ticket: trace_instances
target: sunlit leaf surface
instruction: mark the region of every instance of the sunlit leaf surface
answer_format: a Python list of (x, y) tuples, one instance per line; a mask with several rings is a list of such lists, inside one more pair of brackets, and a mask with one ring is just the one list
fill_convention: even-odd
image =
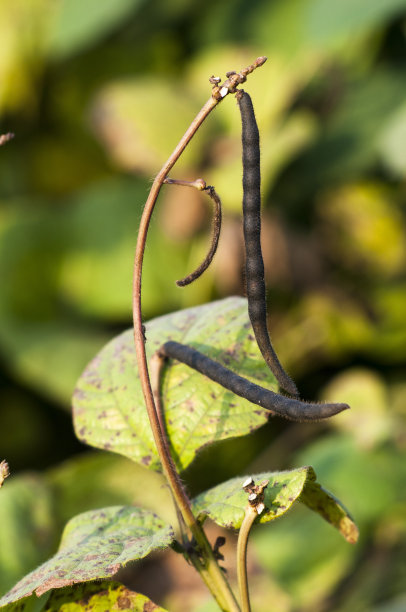
[[(252, 475), (253, 480), (258, 484), (266, 479), (270, 481), (264, 492), (265, 510), (259, 515), (258, 523), (266, 523), (285, 513), (295, 501), (299, 499), (311, 509), (319, 514), (328, 522), (338, 529), (345, 539), (353, 543), (357, 540), (358, 530), (352, 519), (339, 501), (321, 487), (316, 481), (316, 476), (312, 467), (303, 467), (295, 470), (280, 472), (268, 472)], [(238, 477), (221, 484), (199, 495), (193, 502), (193, 508), (196, 514), (201, 517), (207, 516), (223, 527), (239, 529), (243, 520), (248, 502), (248, 496), (241, 486), (246, 478)]]
[(64, 58), (75, 52), (81, 51), (91, 46), (99, 39), (111, 32), (141, 4), (141, 0), (87, 0), (85, 11), (81, 0), (61, 0), (54, 13), (49, 45), (49, 54)]
[(65, 528), (58, 553), (23, 579), (0, 600), (0, 606), (31, 595), (34, 591), (38, 596), (50, 590), (84, 582), (109, 578), (128, 562), (143, 558), (154, 550), (166, 548), (172, 541), (174, 536), (171, 528), (163, 523), (155, 514), (135, 507), (123, 507), (117, 506), (89, 512), (79, 515), (70, 521)]
[[(89, 365), (77, 385), (73, 400), (75, 429), (79, 438), (88, 444), (123, 454), (153, 469), (159, 469), (158, 459), (149, 425), (137, 372), (132, 331), (128, 331), (109, 343)], [(269, 413), (226, 390), (183, 364), (171, 363), (167, 368), (162, 384), (162, 395), (166, 421), (175, 459), (180, 468), (185, 468), (193, 459), (200, 448), (219, 440), (246, 434), (264, 424), (268, 419)], [(170, 339), (189, 344), (247, 378), (277, 390), (275, 383), (261, 357), (255, 342), (248, 317), (246, 300), (239, 298), (229, 298), (211, 304), (182, 311), (156, 319), (146, 325), (147, 349), (149, 357), (166, 341)]]
[(87, 612), (101, 612), (105, 610), (116, 610), (132, 612), (165, 612), (165, 610), (152, 602), (149, 598), (139, 593), (137, 593), (116, 582), (106, 581), (107, 582), (85, 583), (62, 589), (55, 590), (51, 595), (43, 612), (83, 612), (83, 607), (85, 604)]

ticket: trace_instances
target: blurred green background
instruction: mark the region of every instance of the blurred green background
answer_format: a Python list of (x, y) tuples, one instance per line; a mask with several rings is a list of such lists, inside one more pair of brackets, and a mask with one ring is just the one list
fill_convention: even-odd
[[(406, 0), (230, 0), (226, 2), (173, 0), (0, 0), (0, 133), (14, 131), (16, 138), (0, 149), (0, 342), (1, 359), (0, 458), (9, 460), (12, 475), (0, 492), (0, 589), (1, 593), (55, 550), (63, 523), (77, 512), (107, 504), (136, 502), (162, 508), (160, 483), (151, 484), (145, 501), (145, 472), (122, 458), (87, 450), (74, 439), (69, 401), (76, 381), (86, 364), (109, 338), (131, 325), (131, 277), (138, 222), (152, 179), (210, 93), (209, 77), (244, 67), (263, 54), (269, 61), (250, 77), (245, 87), (253, 98), (261, 135), (264, 214), (263, 243), (269, 296), (270, 326), (275, 347), (305, 398), (330, 398), (352, 404), (352, 412), (315, 426), (274, 422), (246, 440), (227, 441), (205, 452), (184, 476), (193, 493), (235, 474), (312, 464), (323, 483), (347, 505), (361, 528), (360, 544), (350, 547), (330, 528), (304, 509), (253, 533), (253, 606), (256, 611), (400, 612), (406, 609), (405, 435), (406, 399), (406, 275), (405, 205), (406, 191)], [(225, 218), (218, 254), (210, 270), (193, 286), (180, 290), (173, 282), (190, 272), (201, 260), (209, 242), (210, 207), (201, 194), (177, 187), (163, 187), (151, 229), (145, 262), (143, 307), (146, 318), (244, 291), (241, 219), (241, 156), (239, 112), (231, 96), (214, 111), (171, 174), (184, 179), (205, 178), (222, 196)], [(178, 571), (173, 571), (157, 602), (175, 610), (206, 610), (204, 590), (195, 599), (176, 598)]]

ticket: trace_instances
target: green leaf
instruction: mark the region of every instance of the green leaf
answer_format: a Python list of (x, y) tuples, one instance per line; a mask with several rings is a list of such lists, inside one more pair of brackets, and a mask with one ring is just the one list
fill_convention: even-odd
[(302, 62), (310, 52), (316, 50), (323, 51), (325, 55), (335, 53), (342, 59), (343, 54), (351, 52), (351, 48), (357, 41), (357, 37), (364, 36), (374, 28), (380, 27), (388, 20), (401, 13), (406, 4), (405, 0), (388, 0), (384, 2), (380, 0), (342, 0), (338, 3), (333, 0), (285, 0), (284, 2), (268, 3), (254, 14), (255, 40), (257, 45), (260, 41), (273, 51), (295, 57), (298, 62)]
[(35, 594), (28, 597), (22, 599), (17, 602), (4, 605), (0, 607), (1, 612), (43, 612), (50, 595), (51, 594), (47, 593), (38, 598)]
[[(127, 171), (138, 170), (148, 176), (164, 163), (170, 152), (174, 148), (190, 122), (194, 119), (199, 102), (179, 82), (175, 88), (172, 80), (159, 79), (155, 76), (124, 80), (109, 84), (99, 92), (94, 104), (93, 111), (95, 129), (115, 163)], [(198, 135), (200, 147), (192, 146), (187, 148), (180, 161), (180, 168), (188, 168), (199, 163), (208, 133), (204, 131)]]
[(361, 447), (353, 436), (335, 433), (326, 436), (303, 449), (296, 460), (315, 465), (320, 479), (329, 482), (339, 497), (351, 500), (351, 508), (362, 528), (378, 522), (387, 513), (389, 509), (393, 509), (404, 503), (406, 498), (404, 483), (406, 479), (406, 464), (404, 460), (404, 452), (394, 444), (380, 445), (369, 450)]
[[(152, 469), (159, 470), (160, 466), (148, 420), (138, 377), (132, 331), (127, 331), (108, 344), (88, 366), (77, 385), (73, 400), (75, 431), (80, 440), (93, 446), (120, 453)], [(270, 413), (253, 405), (184, 365), (176, 362), (166, 368), (161, 386), (166, 423), (175, 461), (180, 469), (186, 468), (201, 448), (216, 441), (247, 434), (267, 422)], [(147, 353), (149, 358), (166, 341), (170, 339), (188, 344), (251, 380), (276, 390), (277, 384), (262, 359), (253, 336), (248, 316), (246, 299), (229, 298), (209, 304), (189, 309), (155, 319), (146, 325)]]
[[(193, 511), (200, 519), (206, 516), (221, 526), (228, 528), (239, 529), (243, 521), (248, 500), (247, 493), (241, 488), (246, 477), (238, 477), (229, 480), (197, 496), (193, 502)], [(262, 523), (268, 522), (285, 513), (293, 503), (297, 500), (301, 493), (311, 468), (304, 467), (295, 470), (283, 472), (265, 472), (251, 476), (257, 485), (264, 480), (270, 480), (264, 494), (265, 510), (259, 517), (258, 521)]]
[(69, 408), (69, 401), (77, 376), (90, 356), (102, 345), (106, 334), (96, 329), (86, 328), (82, 325), (75, 325), (68, 321), (60, 319), (42, 323), (17, 325), (15, 321), (6, 329), (0, 330), (0, 335), (3, 345), (3, 350), (7, 352), (11, 366), (17, 378), (56, 402)]
[[(314, 481), (310, 477), (306, 482), (303, 490), (300, 499), (307, 507), (321, 515), (324, 519), (336, 528), (349, 543), (356, 543), (359, 534), (358, 529), (348, 512), (336, 498), (330, 493), (322, 488), (321, 485)], [(316, 478), (314, 472), (310, 476), (314, 475), (314, 480)]]
[(104, 612), (108, 610), (117, 610), (137, 612), (166, 612), (163, 608), (155, 604), (146, 596), (131, 590), (119, 583), (110, 580), (102, 582), (79, 583), (71, 587), (62, 588), (38, 597), (34, 594), (15, 603), (8, 604), (0, 608), (2, 612), (79, 612), (85, 609), (89, 612)]
[(174, 537), (172, 529), (161, 521), (155, 514), (135, 507), (117, 506), (80, 514), (66, 525), (58, 553), (24, 578), (7, 594), (0, 601), (0, 605), (11, 603), (28, 596), (35, 592), (38, 596), (52, 589), (65, 587), (78, 583), (109, 578), (129, 562), (143, 558), (154, 550), (166, 548), (172, 541)]
[(406, 6), (405, 0), (369, 0), (341, 0), (337, 3), (333, 0), (313, 0), (310, 5), (307, 24), (309, 37), (317, 44), (330, 47), (338, 41), (343, 44), (347, 41), (349, 36), (354, 36), (374, 27), (381, 26), (383, 22), (401, 13)]
[[(348, 181), (357, 177), (377, 161), (380, 154), (380, 142), (393, 116), (397, 116), (405, 101), (406, 87), (398, 71), (391, 69), (382, 69), (354, 82), (350, 82), (344, 90), (340, 102), (320, 132), (320, 137), (311, 148), (302, 155), (294, 167), (295, 180), (299, 180), (301, 189), (309, 190), (338, 181)], [(313, 171), (317, 167), (317, 174)]]
[(86, 316), (116, 322), (120, 320), (128, 321), (131, 316), (131, 301), (129, 297), (129, 287), (131, 287), (134, 250), (134, 236), (136, 232), (147, 187), (146, 182), (137, 180), (132, 177), (130, 181), (124, 178), (100, 180), (81, 190), (69, 199), (69, 210), (65, 224), (68, 246), (64, 254), (58, 280), (63, 299), (76, 308)]
[(327, 386), (323, 389), (322, 396), (323, 401), (329, 401), (329, 398), (338, 397), (345, 397), (352, 408), (344, 418), (335, 420), (331, 425), (336, 429), (350, 434), (362, 450), (368, 450), (389, 439), (395, 427), (395, 423), (389, 410), (389, 399), (385, 383), (382, 377), (372, 370), (359, 367), (355, 367), (343, 371), (330, 380)]
[(348, 184), (326, 194), (318, 205), (318, 215), (322, 224), (323, 241), (330, 258), (340, 266), (352, 271), (357, 270), (359, 277), (371, 276), (374, 280), (392, 278), (402, 272), (406, 256), (406, 247), (404, 243), (403, 218), (402, 212), (397, 202), (386, 185), (376, 182), (359, 182)]
[(84, 610), (84, 601), (87, 612), (101, 612), (107, 610), (115, 610), (137, 612), (165, 612), (165, 610), (152, 602), (149, 598), (141, 594), (128, 589), (120, 583), (109, 581), (104, 582), (90, 583), (86, 583), (54, 591), (51, 596), (43, 612), (61, 612), (67, 610), (70, 612), (80, 612)]
[(88, 0), (84, 3), (79, 0), (62, 0), (55, 11), (50, 38), (49, 53), (58, 58), (65, 58), (73, 53), (80, 51), (93, 45), (96, 41), (116, 28), (121, 22), (138, 8), (140, 1), (128, 0)]
[(395, 176), (401, 178), (405, 176), (406, 172), (406, 162), (403, 149), (403, 145), (406, 139), (406, 106), (404, 103), (393, 116), (389, 120), (382, 133), (378, 144), (380, 153), (384, 163), (392, 172)]
[(53, 506), (50, 491), (43, 479), (33, 475), (26, 475), (22, 476), (11, 476), (0, 492), (0, 593), (6, 592), (22, 576), (44, 561), (48, 555), (52, 553), (57, 536), (57, 528), (53, 513)]
[[(316, 476), (312, 467), (302, 467), (294, 470), (281, 472), (265, 472), (251, 476), (257, 485), (264, 480), (270, 480), (264, 492), (265, 509), (258, 519), (258, 523), (266, 523), (282, 515), (299, 499), (311, 509), (318, 513), (341, 532), (348, 541), (355, 542), (357, 537), (358, 531), (350, 516), (336, 499), (316, 482)], [(228, 528), (239, 529), (242, 523), (248, 501), (247, 493), (241, 488), (245, 478), (237, 477), (219, 485), (199, 495), (193, 502), (193, 511), (199, 518), (208, 517), (219, 525)]]
[(2, 280), (2, 290), (0, 294), (0, 340), (3, 351), (7, 356), (9, 366), (21, 380), (60, 402), (68, 402), (76, 380), (88, 360), (103, 344), (106, 339), (105, 333), (85, 326), (74, 317), (68, 318), (61, 310), (57, 288), (63, 254), (68, 242), (66, 230), (69, 213), (59, 219), (42, 201), (31, 201), (23, 205), (13, 200), (13, 211), (2, 233), (0, 244), (0, 276)]

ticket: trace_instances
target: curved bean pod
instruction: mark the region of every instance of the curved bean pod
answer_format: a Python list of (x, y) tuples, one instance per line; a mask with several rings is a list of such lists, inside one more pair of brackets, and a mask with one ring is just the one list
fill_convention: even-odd
[(175, 359), (185, 364), (209, 378), (216, 383), (253, 403), (262, 407), (274, 414), (292, 421), (314, 421), (330, 417), (350, 407), (345, 403), (311, 403), (281, 395), (247, 380), (215, 361), (189, 346), (173, 341), (168, 341), (159, 349), (159, 353), (163, 356)]

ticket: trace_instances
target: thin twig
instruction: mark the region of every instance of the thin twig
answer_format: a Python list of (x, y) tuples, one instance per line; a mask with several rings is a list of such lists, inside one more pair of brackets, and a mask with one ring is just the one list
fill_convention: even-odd
[(166, 177), (164, 181), (165, 184), (169, 184), (196, 188), (200, 191), (206, 191), (214, 204), (214, 212), (212, 224), (212, 238), (209, 250), (203, 262), (191, 273), (182, 279), (176, 281), (176, 284), (181, 287), (188, 285), (195, 281), (204, 273), (211, 263), (217, 250), (221, 230), (222, 218), (222, 206), (221, 201), (213, 186), (207, 186), (204, 180), (200, 178), (194, 181), (188, 181)]
[(217, 250), (221, 230), (222, 218), (222, 206), (221, 201), (213, 186), (206, 186), (204, 179), (198, 179), (192, 182), (165, 177), (164, 184), (173, 184), (183, 186), (194, 187), (201, 191), (206, 191), (214, 204), (214, 212), (212, 224), (212, 237), (209, 250), (203, 262), (191, 273), (182, 279), (175, 281), (179, 288), (190, 284), (199, 278), (205, 271), (211, 263)]
[(164, 184), (168, 184), (195, 188), (200, 191), (207, 189), (206, 183), (203, 179), (199, 178), (194, 181), (190, 181), (179, 179), (175, 179), (168, 177), (166, 177), (163, 182)]

